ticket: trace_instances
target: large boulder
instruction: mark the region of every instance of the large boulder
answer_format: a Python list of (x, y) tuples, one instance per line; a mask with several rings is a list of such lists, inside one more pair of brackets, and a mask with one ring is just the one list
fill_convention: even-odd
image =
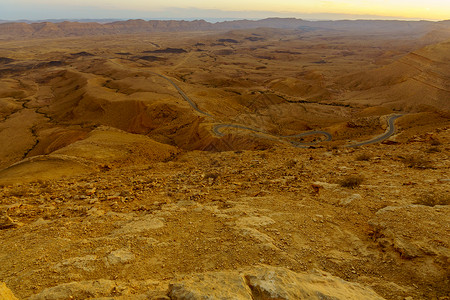
[(444, 295), (450, 292), (449, 270), (450, 258), (450, 206), (441, 206), (437, 205), (433, 207), (421, 205), (408, 205), (395, 207), (391, 206), (383, 208), (377, 212), (374, 218), (368, 222), (374, 227), (374, 238), (383, 251), (385, 253), (393, 257), (397, 263), (412, 279), (416, 284), (426, 285), (439, 295)]
[(342, 279), (320, 271), (313, 273), (297, 273), (284, 268), (267, 266), (247, 269), (240, 271), (233, 271), (213, 272), (202, 274), (190, 275), (170, 285), (168, 295), (172, 299), (176, 300), (213, 299), (251, 299), (256, 300), (283, 299), (287, 300), (302, 299), (331, 299), (335, 300), (344, 299), (348, 300), (355, 299), (383, 299), (371, 289), (356, 283), (347, 282)]
[(29, 298), (31, 300), (54, 300), (77, 299), (87, 299), (103, 297), (119, 296), (124, 294), (128, 294), (129, 288), (120, 283), (114, 281), (103, 279), (86, 281), (66, 283), (53, 287), (45, 289), (40, 293)]
[(380, 245), (385, 248), (392, 249), (399, 253), (402, 258), (411, 259), (428, 256), (448, 260), (450, 257), (450, 241), (449, 237), (450, 229), (450, 206), (436, 206), (432, 207), (421, 205), (395, 206), (386, 207), (378, 211), (373, 219), (368, 222), (374, 227), (375, 237)]

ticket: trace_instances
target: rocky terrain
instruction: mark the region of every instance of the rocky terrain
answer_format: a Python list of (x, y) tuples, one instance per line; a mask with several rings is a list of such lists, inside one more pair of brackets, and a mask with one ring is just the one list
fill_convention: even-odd
[[(98, 36), (87, 31), (83, 37), (44, 38), (33, 32), (0, 41), (0, 215), (0, 299), (395, 299), (449, 299), (449, 270), (450, 110), (450, 41), (435, 26), (442, 24), (416, 22), (413, 33), (400, 39), (366, 30), (366, 35), (336, 33), (325, 28), (319, 30), (266, 28), (219, 31), (147, 33)], [(393, 135), (376, 143), (358, 147), (348, 147), (384, 134), (392, 129)], [(282, 27), (286, 20), (261, 20), (266, 26)], [(390, 28), (393, 24), (380, 22), (376, 28)], [(399, 116), (390, 128), (388, 121), (393, 115)], [(51, 23), (49, 32), (64, 25)], [(296, 26), (305, 21), (289, 20)], [(308, 131), (311, 135), (294, 136)]]
[[(269, 276), (272, 266), (295, 277), (316, 270), (325, 271), (345, 280), (368, 286), (387, 299), (443, 299), (448, 295), (449, 171), (448, 145), (431, 146), (435, 138), (448, 140), (450, 132), (449, 128), (414, 137), (408, 142), (392, 145), (382, 144), (356, 150), (279, 148), (275, 150), (213, 153), (207, 152), (189, 152), (169, 161), (142, 166), (125, 167), (58, 180), (40, 180), (27, 184), (4, 185), (1, 193), (2, 207), (9, 221), (3, 224), (1, 252), (2, 277), (18, 296), (25, 298), (36, 293), (35, 299), (66, 299), (67, 296), (44, 298), (56, 291), (56, 285), (63, 295), (86, 295), (90, 297), (130, 295), (165, 295), (171, 283), (180, 289), (179, 293), (208, 294), (220, 282), (241, 280), (240, 272)], [(419, 165), (410, 165), (406, 154), (419, 156), (435, 148)], [(189, 285), (177, 277), (208, 272), (204, 280), (189, 277)], [(217, 295), (233, 298), (234, 291), (226, 285)], [(294, 285), (283, 280), (273, 293), (289, 293), (283, 284)], [(357, 176), (363, 181), (355, 186), (346, 184), (350, 176)], [(324, 285), (319, 284), (324, 294), (337, 296)], [(98, 290), (88, 287), (99, 280), (103, 280)], [(297, 284), (304, 281), (290, 278)], [(351, 299), (342, 291), (344, 299)], [(200, 281), (203, 287), (193, 284)], [(299, 299), (293, 296), (284, 299)]]
[(132, 34), (140, 33), (167, 32), (220, 31), (242, 29), (269, 28), (290, 29), (301, 30), (306, 32), (326, 30), (328, 35), (356, 34), (361, 35), (366, 34), (403, 37), (408, 36), (420, 37), (424, 35), (425, 40), (433, 39), (435, 43), (449, 38), (449, 21), (432, 22), (428, 21), (382, 21), (366, 20), (318, 21), (310, 21), (293, 18), (270, 18), (261, 20), (240, 20), (212, 23), (202, 20), (187, 21), (161, 20), (153, 20), (147, 21), (140, 19), (136, 20), (118, 21), (106, 23), (88, 22), (74, 22), (70, 21), (58, 22), (44, 21), (35, 23), (25, 22), (0, 22), (0, 38), (5, 38), (56, 37), (62, 37), (96, 35)]

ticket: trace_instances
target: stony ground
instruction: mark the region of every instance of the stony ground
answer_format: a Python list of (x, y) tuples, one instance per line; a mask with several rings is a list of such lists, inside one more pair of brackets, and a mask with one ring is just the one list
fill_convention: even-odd
[[(0, 278), (20, 299), (67, 299), (70, 295), (78, 299), (109, 297), (104, 299), (194, 299), (201, 291), (225, 298), (236, 293), (252, 295), (258, 300), (257, 293), (265, 294), (247, 278), (268, 278), (269, 274), (279, 274), (274, 278), (288, 278), (278, 285), (279, 291), (287, 291), (286, 282), (304, 282), (300, 278), (322, 283), (316, 290), (325, 295), (338, 285), (323, 278), (340, 278), (358, 285), (361, 290), (350, 288), (352, 292), (368, 293), (376, 299), (370, 288), (386, 299), (449, 299), (450, 220), (449, 207), (450, 174), (449, 145), (450, 129), (445, 127), (414, 136), (401, 143), (385, 143), (353, 149), (329, 146), (312, 149), (297, 149), (283, 146), (262, 151), (243, 151), (215, 153), (196, 151), (182, 153), (163, 162), (129, 166), (104, 166), (102, 171), (61, 179), (18, 184), (5, 184), (0, 190), (0, 238)], [(369, 297), (348, 292), (342, 299)], [(243, 290), (238, 289), (242, 278), (246, 278)], [(295, 294), (281, 299), (295, 299)], [(320, 276), (323, 282), (310, 276)], [(229, 287), (223, 290), (219, 282)]]

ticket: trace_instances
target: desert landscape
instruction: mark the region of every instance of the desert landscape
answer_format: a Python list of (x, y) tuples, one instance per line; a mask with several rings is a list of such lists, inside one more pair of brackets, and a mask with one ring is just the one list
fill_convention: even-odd
[(256, 21), (155, 21), (133, 20), (108, 23), (53, 22), (0, 24), (0, 274), (0, 299), (8, 299), (343, 299), (449, 299), (450, 295), (450, 151), (450, 21), (306, 21), (298, 19), (273, 18)]

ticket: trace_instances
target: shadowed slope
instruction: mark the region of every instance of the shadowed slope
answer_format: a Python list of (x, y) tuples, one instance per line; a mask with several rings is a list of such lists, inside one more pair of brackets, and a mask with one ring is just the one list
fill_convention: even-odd
[(352, 92), (349, 93), (350, 102), (361, 103), (373, 105), (379, 104), (383, 104), (400, 109), (415, 111), (423, 109), (428, 106), (437, 109), (450, 109), (450, 72), (450, 41), (432, 45), (410, 53), (392, 64), (372, 71), (350, 75), (340, 79), (339, 83), (348, 87)]

